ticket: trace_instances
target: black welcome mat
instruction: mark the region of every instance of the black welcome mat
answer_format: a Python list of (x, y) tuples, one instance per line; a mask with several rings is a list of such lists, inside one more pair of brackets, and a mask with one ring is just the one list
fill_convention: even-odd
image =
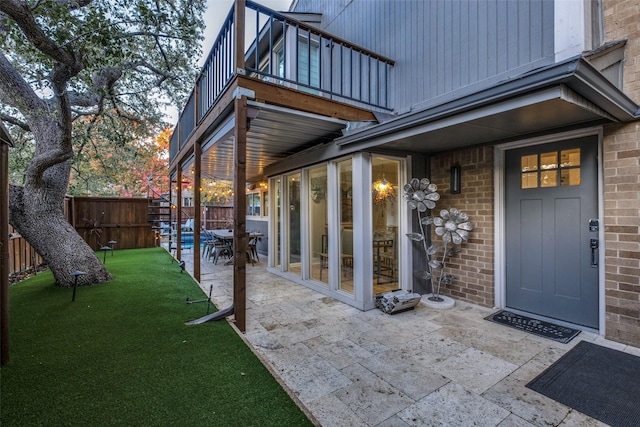
[(517, 314), (506, 310), (502, 310), (484, 318), (491, 321), (540, 336), (546, 338), (563, 343), (567, 343), (580, 333), (580, 330), (573, 329), (548, 322)]
[(582, 341), (528, 384), (527, 387), (576, 410), (612, 426), (627, 427), (640, 425), (640, 357), (612, 349)]

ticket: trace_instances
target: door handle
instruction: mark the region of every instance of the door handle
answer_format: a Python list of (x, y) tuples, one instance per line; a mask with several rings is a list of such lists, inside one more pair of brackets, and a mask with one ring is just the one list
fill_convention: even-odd
[(598, 267), (598, 263), (597, 250), (599, 246), (599, 242), (598, 239), (590, 239), (591, 258), (591, 262), (590, 264), (592, 268), (596, 268)]

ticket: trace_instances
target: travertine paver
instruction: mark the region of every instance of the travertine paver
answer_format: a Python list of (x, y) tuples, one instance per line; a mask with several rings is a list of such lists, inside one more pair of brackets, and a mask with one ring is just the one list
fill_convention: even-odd
[(354, 365), (344, 369), (343, 373), (351, 378), (353, 383), (335, 392), (335, 396), (345, 403), (348, 407), (369, 425), (376, 425), (391, 417), (415, 401), (376, 375), (358, 365)]
[(458, 384), (451, 382), (400, 412), (399, 417), (411, 426), (441, 426), (445, 425), (456, 426), (496, 426), (510, 415), (509, 411), (488, 401)]
[(517, 366), (484, 352), (474, 348), (468, 348), (460, 353), (434, 365), (434, 370), (441, 373), (471, 391), (480, 394), (507, 376), (512, 372), (518, 368)]
[[(325, 426), (366, 426), (389, 427), (426, 426), (492, 426), (509, 427), (554, 426), (603, 426), (603, 424), (529, 389), (524, 386), (581, 340), (586, 340), (640, 355), (640, 350), (608, 341), (593, 333), (583, 332), (569, 344), (559, 343), (489, 322), (483, 318), (494, 310), (460, 302), (452, 310), (436, 311), (419, 305), (415, 310), (390, 316), (376, 310), (363, 312), (280, 277), (267, 273), (264, 261), (255, 266), (247, 266), (247, 331), (243, 337), (318, 424)], [(232, 303), (233, 267), (202, 262), (201, 288), (206, 295), (213, 284), (212, 298), (217, 307), (226, 308)], [(188, 252), (184, 257), (189, 272), (192, 268)]]

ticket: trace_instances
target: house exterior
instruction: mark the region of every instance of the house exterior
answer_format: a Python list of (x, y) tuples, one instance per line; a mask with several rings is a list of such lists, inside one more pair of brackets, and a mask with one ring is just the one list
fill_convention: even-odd
[[(248, 1), (236, 1), (207, 61), (171, 140), (171, 180), (179, 183), (186, 174), (197, 183), (206, 178), (234, 178), (236, 253), (244, 253), (246, 230), (256, 226), (244, 200), (247, 184), (262, 189), (261, 226), (266, 228), (269, 271), (366, 311), (374, 307), (377, 292), (400, 288), (425, 294), (431, 291), (430, 281), (418, 272), (427, 269), (420, 247), (405, 235), (420, 229), (415, 213), (401, 196), (412, 177), (427, 178), (437, 186), (433, 216), (454, 207), (466, 213), (474, 225), (469, 238), (447, 263), (456, 280), (442, 287), (444, 295), (489, 307), (506, 308), (603, 334), (610, 339), (640, 347), (640, 164), (639, 89), (640, 6), (634, 1), (366, 1), (296, 0), (287, 13), (276, 13)], [(244, 261), (237, 255), (234, 279), (236, 318), (243, 309)], [(441, 236), (431, 233), (432, 243), (437, 243)], [(193, 274), (199, 279), (198, 263)]]

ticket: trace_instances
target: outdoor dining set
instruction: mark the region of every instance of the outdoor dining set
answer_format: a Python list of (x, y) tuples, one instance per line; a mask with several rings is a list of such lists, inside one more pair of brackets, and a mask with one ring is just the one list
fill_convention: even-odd
[[(203, 244), (202, 257), (206, 258), (216, 264), (221, 257), (226, 257), (228, 261), (225, 263), (233, 263), (233, 246), (234, 232), (230, 229), (223, 229), (207, 230), (203, 229), (201, 233)], [(260, 262), (257, 249), (257, 243), (264, 233), (248, 231), (247, 254), (247, 259), (253, 265), (256, 261)]]

